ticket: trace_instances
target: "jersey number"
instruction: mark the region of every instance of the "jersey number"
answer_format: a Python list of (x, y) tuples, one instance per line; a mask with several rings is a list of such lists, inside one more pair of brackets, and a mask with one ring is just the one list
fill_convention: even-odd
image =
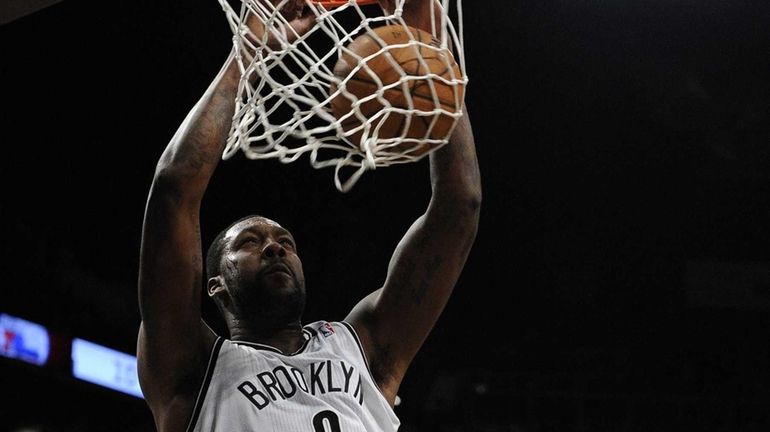
[(337, 414), (334, 412), (329, 410), (325, 410), (316, 414), (313, 418), (312, 423), (313, 421), (314, 432), (341, 432), (339, 420)]

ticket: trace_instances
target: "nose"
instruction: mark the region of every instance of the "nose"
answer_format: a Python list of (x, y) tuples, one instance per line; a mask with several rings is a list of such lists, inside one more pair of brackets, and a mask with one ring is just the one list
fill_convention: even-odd
[(270, 240), (264, 247), (262, 252), (263, 256), (269, 258), (280, 257), (284, 257), (286, 253), (285, 249), (280, 243)]

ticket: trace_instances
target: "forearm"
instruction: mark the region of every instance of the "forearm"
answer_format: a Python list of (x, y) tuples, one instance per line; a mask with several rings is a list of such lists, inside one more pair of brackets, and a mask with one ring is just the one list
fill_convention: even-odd
[(178, 306), (180, 302), (185, 305), (175, 317), (180, 321), (192, 326), (197, 320), (198, 307), (188, 307), (199, 303), (202, 263), (199, 229), (199, 207), (206, 187), (221, 156), (230, 126), (239, 75), (230, 55), (224, 65), (201, 98), (188, 114), (167, 146), (158, 164), (145, 209), (140, 257), (140, 278), (139, 282), (140, 310), (148, 325), (152, 325), (153, 318), (162, 318), (172, 316), (164, 309)]
[(454, 206), (467, 204), (471, 210), (477, 211), (481, 200), (481, 182), (473, 134), (467, 110), (460, 119), (448, 143), (430, 155), (430, 166), (432, 190), (433, 195), (431, 202), (432, 206)]
[(159, 161), (156, 171), (156, 182), (174, 185), (181, 192), (200, 198), (221, 158), (231, 125), (240, 74), (232, 53), (204, 94), (191, 110), (170, 141)]

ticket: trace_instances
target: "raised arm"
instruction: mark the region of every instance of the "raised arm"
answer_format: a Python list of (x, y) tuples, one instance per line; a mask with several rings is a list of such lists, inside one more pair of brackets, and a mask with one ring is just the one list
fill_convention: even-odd
[[(201, 292), (203, 288), (203, 262), (200, 232), (200, 207), (206, 188), (222, 156), (232, 121), (239, 82), (241, 78), (235, 55), (231, 53), (215, 78), (173, 136), (158, 162), (146, 206), (140, 255), (139, 300), (141, 319), (137, 348), (140, 383), (160, 431), (184, 430), (216, 336), (201, 319)], [(312, 15), (300, 13), (301, 0), (296, 0), (284, 11), (290, 19), (288, 32), (290, 40), (308, 31), (314, 22)], [(266, 28), (252, 15), (245, 20), (255, 38), (261, 38)], [(268, 37), (268, 44), (277, 43), (274, 37)]]
[(406, 370), (440, 316), (461, 273), (476, 235), (481, 201), (481, 185), (471, 125), (466, 111), (457, 126), (448, 144), (430, 155), (430, 167), (432, 187), (432, 196), (426, 212), (415, 221), (397, 247), (390, 263), (384, 286), (361, 301), (346, 319), (356, 328), (368, 357), (373, 374), (385, 396), (392, 405)]
[(206, 356), (216, 337), (201, 322), (201, 296), (203, 271), (199, 219), (199, 210), (203, 195), (222, 154), (231, 122), (239, 77), (239, 72), (231, 54), (205, 93), (189, 113), (165, 149), (157, 165), (145, 210), (140, 257), (139, 286), (139, 302), (142, 321), (138, 338), (138, 361), (140, 381), (147, 401), (153, 411), (159, 428), (177, 430), (169, 422), (185, 417), (168, 412), (169, 403), (181, 395), (193, 395), (205, 367)]

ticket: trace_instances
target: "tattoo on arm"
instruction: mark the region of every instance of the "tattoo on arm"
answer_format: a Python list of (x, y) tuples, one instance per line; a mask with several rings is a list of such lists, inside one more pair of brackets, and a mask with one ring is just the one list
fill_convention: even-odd
[(433, 232), (437, 230), (452, 230), (451, 208), (437, 208), (430, 224), (422, 227), (422, 231), (418, 238), (413, 238), (409, 241), (415, 249), (405, 252), (409, 255), (402, 255), (403, 261), (400, 265), (400, 270), (397, 277), (396, 285), (401, 287), (415, 306), (421, 306), (433, 282), (440, 270), (443, 263), (451, 261), (443, 249), (432, 243)]
[(208, 101), (202, 101), (201, 111), (197, 113), (198, 118), (190, 123), (186, 136), (182, 138), (179, 144), (181, 148), (176, 154), (188, 178), (192, 178), (198, 175), (208, 167), (216, 165), (221, 157), (230, 130), (234, 109), (234, 101), (237, 87), (237, 83), (229, 82), (223, 82), (216, 88)]
[(203, 268), (201, 246), (201, 237), (200, 224), (196, 224), (195, 228), (196, 234), (196, 243), (194, 251), (192, 258), (193, 262), (192, 261), (193, 268), (202, 269), (195, 275), (194, 285), (196, 288), (200, 288), (202, 283), (202, 274), (204, 270)]
[(412, 288), (410, 293), (413, 301), (416, 306), (421, 305), (424, 298), (433, 278), (434, 278), (444, 258), (443, 256), (437, 254), (431, 258), (426, 262), (425, 273), (419, 285)]

